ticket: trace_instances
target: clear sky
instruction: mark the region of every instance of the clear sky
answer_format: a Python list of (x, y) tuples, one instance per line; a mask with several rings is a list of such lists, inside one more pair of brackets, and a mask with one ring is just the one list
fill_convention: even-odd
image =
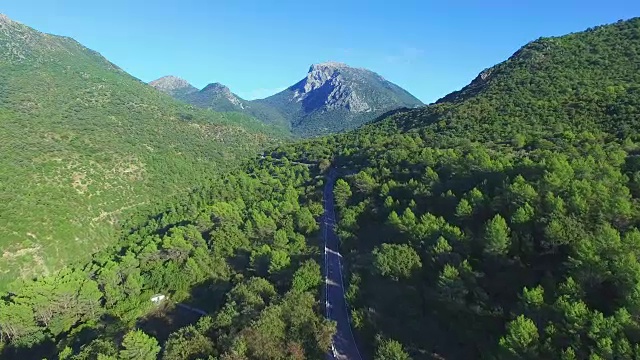
[(537, 0), (444, 0), (370, 0), (366, 1), (334, 0), (180, 0), (111, 0), (107, 1), (79, 0), (11, 0), (0, 3), (0, 11), (13, 19), (45, 32), (73, 37), (84, 45), (97, 51), (144, 82), (169, 74), (183, 77), (199, 88), (211, 82), (222, 82), (239, 95), (249, 99), (268, 96), (302, 79), (312, 63), (332, 60), (370, 69), (408, 90), (423, 101), (429, 103), (465, 85), (484, 69), (506, 59), (524, 44), (541, 36), (559, 35), (640, 15), (640, 0)]

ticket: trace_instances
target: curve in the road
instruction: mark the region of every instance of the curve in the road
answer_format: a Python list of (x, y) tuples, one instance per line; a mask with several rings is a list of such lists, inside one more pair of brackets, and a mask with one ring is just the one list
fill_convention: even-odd
[(336, 172), (333, 168), (328, 175), (323, 194), (324, 210), (322, 225), (322, 231), (324, 243), (324, 265), (325, 285), (324, 289), (325, 299), (325, 315), (328, 319), (337, 322), (336, 332), (332, 340), (332, 348), (328, 355), (328, 359), (351, 360), (362, 360), (351, 327), (349, 313), (344, 290), (342, 271), (342, 259), (338, 247), (339, 241), (335, 231), (335, 215), (333, 189), (336, 178)]

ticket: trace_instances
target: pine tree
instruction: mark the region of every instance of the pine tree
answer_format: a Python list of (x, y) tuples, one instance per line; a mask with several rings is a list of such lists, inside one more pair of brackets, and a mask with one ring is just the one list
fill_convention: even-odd
[(122, 348), (119, 353), (119, 358), (125, 360), (156, 360), (157, 356), (161, 349), (156, 339), (146, 334), (140, 330), (136, 330), (128, 333), (124, 336), (122, 343)]
[(522, 358), (532, 358), (536, 353), (536, 349), (539, 337), (538, 330), (534, 322), (523, 315), (520, 315), (514, 320), (507, 324), (507, 334), (500, 339), (499, 343), (502, 349), (512, 355)]
[(505, 255), (508, 251), (510, 244), (509, 232), (510, 231), (504, 218), (498, 214), (485, 225), (485, 245), (484, 252), (487, 254), (496, 256), (501, 255)]

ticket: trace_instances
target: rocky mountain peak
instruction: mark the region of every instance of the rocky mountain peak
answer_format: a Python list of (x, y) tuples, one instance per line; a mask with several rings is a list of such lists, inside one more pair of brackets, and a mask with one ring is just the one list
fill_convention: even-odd
[(212, 94), (217, 97), (222, 97), (229, 101), (232, 104), (239, 107), (239, 108), (244, 109), (244, 106), (242, 100), (232, 93), (230, 89), (226, 86), (220, 83), (216, 82), (217, 83), (211, 83), (204, 87), (199, 93), (207, 93)]
[(329, 62), (325, 62), (314, 64), (312, 64), (309, 70), (309, 72), (319, 71), (334, 70), (348, 68), (350, 67), (347, 64), (339, 62), (331, 61), (327, 61)]
[[(328, 61), (311, 65), (303, 78), (295, 84), (267, 98), (248, 101), (241, 98), (235, 94), (226, 86), (217, 82), (210, 83), (200, 90), (187, 91), (182, 90), (172, 91), (175, 98), (196, 106), (224, 112), (243, 112), (270, 124), (276, 124), (306, 136), (340, 131), (354, 128), (375, 118), (385, 112), (403, 107), (414, 107), (423, 103), (400, 87), (386, 80), (374, 72), (363, 68), (356, 68), (340, 62)], [(173, 80), (169, 83), (180, 83), (172, 77), (166, 77), (158, 80)]]
[(165, 76), (151, 82), (148, 84), (159, 90), (165, 92), (170, 92), (181, 89), (190, 88), (195, 88), (187, 81), (181, 78), (174, 76), (168, 75), (170, 76)]
[(14, 22), (9, 17), (4, 14), (0, 13), (0, 24), (11, 24)]
[(230, 89), (226, 86), (220, 83), (216, 82), (215, 83), (211, 83), (204, 87), (201, 91), (210, 91), (227, 93), (231, 93)]
[(298, 102), (303, 102), (307, 108), (321, 106), (327, 109), (333, 109), (344, 108), (351, 112), (364, 112), (371, 111), (371, 107), (365, 100), (363, 96), (356, 91), (357, 81), (355, 74), (360, 70), (354, 69), (343, 63), (337, 62), (322, 62), (324, 63), (313, 64), (310, 68), (306, 78), (291, 88), (294, 92), (293, 98)]
[(7, 31), (9, 31), (15, 28), (16, 28), (17, 25), (21, 25), (20, 23), (13, 20), (4, 14), (0, 13), (0, 30), (3, 30), (3, 33), (8, 34)]
[(329, 81), (336, 80), (340, 77), (340, 70), (349, 68), (346, 64), (335, 62), (323, 62), (325, 63), (313, 64), (309, 70), (304, 87), (304, 92), (306, 93), (319, 88)]

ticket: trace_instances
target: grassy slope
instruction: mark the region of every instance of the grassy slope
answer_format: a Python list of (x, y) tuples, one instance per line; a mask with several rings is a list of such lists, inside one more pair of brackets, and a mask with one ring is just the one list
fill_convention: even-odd
[(242, 156), (257, 152), (259, 147), (280, 135), (264, 133), (265, 126), (241, 114), (219, 114), (183, 105), (128, 75), (95, 52), (83, 47), (72, 39), (44, 34), (2, 18), (0, 24), (0, 154), (0, 247), (3, 253), (0, 263), (0, 284), (18, 275), (25, 276), (51, 271), (72, 260), (78, 260), (114, 241), (116, 229), (123, 219), (156, 207), (172, 196), (182, 194), (197, 185), (204, 185), (211, 176), (231, 166)]
[(249, 101), (239, 98), (242, 103), (243, 108), (231, 102), (221, 94), (210, 91), (196, 91), (187, 94), (179, 95), (172, 95), (177, 99), (181, 100), (192, 105), (213, 110), (219, 112), (237, 112), (251, 116), (266, 124), (277, 128), (277, 131), (283, 131), (288, 132), (290, 127), (289, 121), (273, 107), (256, 101)]

